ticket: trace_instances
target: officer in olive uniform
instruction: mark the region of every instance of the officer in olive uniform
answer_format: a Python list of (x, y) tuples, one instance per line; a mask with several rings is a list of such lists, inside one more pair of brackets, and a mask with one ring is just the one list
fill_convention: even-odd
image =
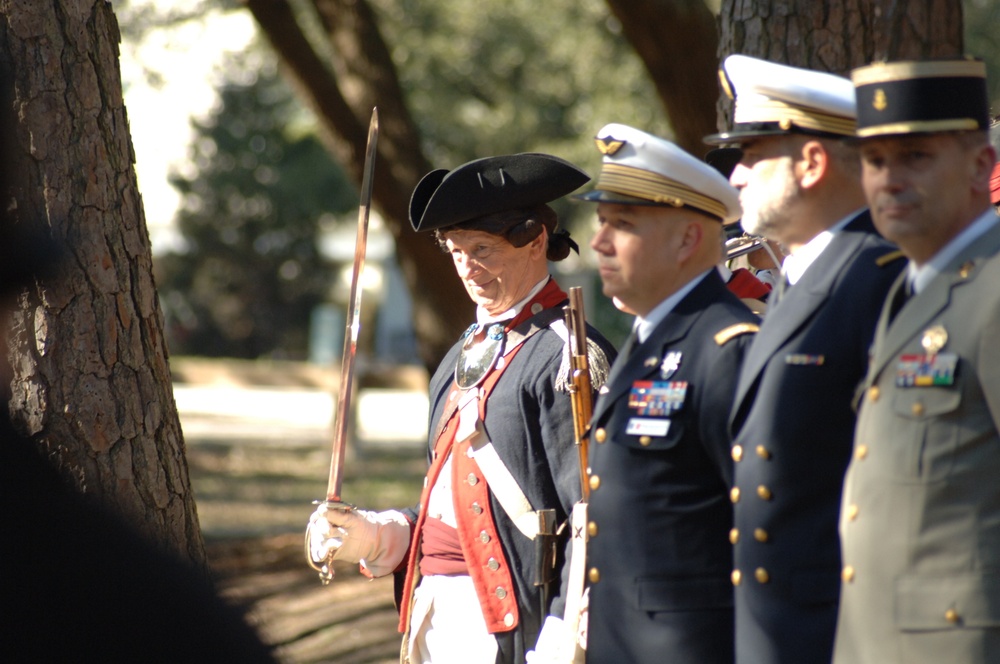
[(736, 93), (733, 130), (706, 139), (712, 142), (736, 142), (744, 155), (729, 179), (740, 191), (745, 229), (779, 242), (790, 251), (781, 268), (786, 280), (770, 298), (768, 312), (742, 366), (731, 417), (735, 479), (731, 494), (734, 510), (732, 583), (735, 587), (737, 661), (741, 663), (829, 664), (832, 653), (838, 602), (840, 564), (837, 525), (843, 475), (850, 457), (855, 417), (851, 402), (865, 371), (868, 348), (882, 300), (904, 261), (873, 229), (860, 186), (857, 153), (842, 140), (853, 135), (855, 123), (854, 91), (849, 79), (735, 55), (724, 60), (726, 89)]
[(989, 181), (996, 154), (987, 141), (988, 106), (984, 63), (968, 59), (880, 63), (854, 70), (863, 183), (878, 230), (898, 244), (911, 263), (890, 290), (878, 323), (857, 426), (854, 455), (845, 482), (840, 524), (843, 549), (843, 582), (834, 662), (841, 664), (987, 663), (1000, 659), (1000, 217), (990, 206)]
[(727, 535), (732, 521), (727, 489), (731, 481), (730, 441), (724, 416), (730, 406), (737, 370), (759, 320), (727, 289), (715, 267), (721, 259), (723, 223), (733, 223), (741, 216), (737, 193), (716, 170), (666, 141), (624, 125), (610, 124), (599, 131), (597, 143), (604, 156), (597, 188), (582, 198), (596, 202), (600, 228), (590, 244), (596, 253), (604, 292), (637, 316), (635, 327), (596, 402), (591, 423), (587, 565), (589, 616), (586, 661), (592, 664), (643, 663), (701, 664), (730, 663), (733, 659), (732, 588), (728, 580), (731, 558)]

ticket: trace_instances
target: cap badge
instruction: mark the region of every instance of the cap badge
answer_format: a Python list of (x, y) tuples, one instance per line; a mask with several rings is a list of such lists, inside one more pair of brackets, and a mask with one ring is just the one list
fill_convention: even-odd
[(611, 137), (604, 138), (596, 138), (595, 141), (598, 149), (602, 155), (614, 155), (621, 147), (625, 145), (626, 141), (622, 140), (618, 140)]
[(946, 345), (948, 338), (948, 334), (944, 326), (936, 325), (924, 331), (921, 340), (921, 344), (928, 354), (935, 355)]
[(885, 92), (882, 88), (879, 88), (875, 91), (872, 104), (874, 109), (881, 112), (887, 108), (888, 104)]

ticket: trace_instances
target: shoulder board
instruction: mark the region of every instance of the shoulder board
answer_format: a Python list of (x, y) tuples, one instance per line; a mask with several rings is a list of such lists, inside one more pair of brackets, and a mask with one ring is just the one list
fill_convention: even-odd
[(725, 328), (714, 335), (714, 339), (717, 345), (721, 346), (736, 337), (744, 334), (755, 333), (759, 330), (759, 325), (751, 323), (739, 323)]
[(903, 252), (899, 250), (895, 250), (882, 255), (875, 260), (877, 267), (882, 267), (904, 256)]

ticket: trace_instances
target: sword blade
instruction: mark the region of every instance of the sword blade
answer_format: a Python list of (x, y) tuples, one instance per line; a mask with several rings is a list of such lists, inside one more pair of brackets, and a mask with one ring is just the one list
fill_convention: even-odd
[(335, 416), (331, 463), (327, 491), (327, 503), (341, 503), (344, 460), (354, 387), (354, 373), (357, 344), (360, 328), (360, 314), (363, 289), (361, 282), (365, 262), (368, 226), (372, 195), (372, 180), (376, 158), (379, 123), (377, 108), (374, 108), (371, 116), (361, 189), (355, 252), (349, 301), (347, 310), (338, 404)]

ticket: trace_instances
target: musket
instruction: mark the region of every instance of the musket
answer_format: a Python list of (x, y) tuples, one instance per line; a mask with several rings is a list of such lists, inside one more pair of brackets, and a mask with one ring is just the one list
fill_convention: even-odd
[(588, 440), (586, 433), (592, 414), (592, 400), (593, 396), (587, 349), (587, 333), (582, 291), (581, 287), (570, 287), (569, 292), (569, 304), (565, 309), (565, 322), (569, 331), (568, 340), (571, 363), (571, 377), (569, 389), (571, 400), (574, 426), (575, 442), (578, 448), (580, 461), (581, 490), (584, 502), (589, 499), (589, 485), (587, 476), (588, 458)]
[[(372, 196), (373, 175), (376, 158), (379, 126), (377, 107), (373, 109), (369, 128), (361, 189), (354, 260), (347, 312), (338, 401), (335, 415), (331, 461), (325, 504), (328, 509), (351, 510), (355, 506), (341, 501), (344, 461), (348, 436), (348, 429), (353, 394), (355, 385), (354, 372), (358, 338), (360, 329), (361, 300), (363, 292), (361, 281), (365, 263), (368, 228)], [(333, 579), (332, 549), (323, 565), (315, 565), (309, 552), (307, 543), (307, 559), (310, 565), (318, 571), (321, 580), (325, 585)]]

